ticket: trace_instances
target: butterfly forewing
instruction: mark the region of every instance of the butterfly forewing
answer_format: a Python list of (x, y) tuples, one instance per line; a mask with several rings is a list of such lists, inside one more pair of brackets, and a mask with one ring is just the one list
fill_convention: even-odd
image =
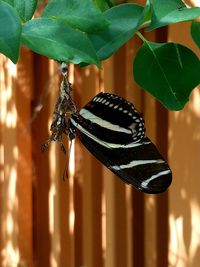
[(124, 181), (147, 193), (159, 193), (165, 191), (170, 184), (172, 179), (172, 174), (168, 165), (160, 154), (155, 146), (145, 134), (144, 122), (140, 114), (131, 103), (116, 95), (107, 93), (101, 93), (96, 96), (78, 113), (73, 114), (70, 120), (71, 127), (75, 128), (76, 133), (81, 141), (88, 150), (107, 167)]

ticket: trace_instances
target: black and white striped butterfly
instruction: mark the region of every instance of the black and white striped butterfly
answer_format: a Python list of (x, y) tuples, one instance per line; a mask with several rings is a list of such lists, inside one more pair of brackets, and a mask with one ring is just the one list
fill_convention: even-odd
[[(166, 190), (171, 183), (172, 177), (172, 173), (167, 163), (160, 154), (155, 146), (148, 137), (145, 136), (145, 132), (144, 121), (140, 114), (135, 108), (133, 104), (116, 95), (108, 93), (100, 93), (96, 96), (84, 107), (78, 112), (70, 96), (71, 89), (70, 84), (65, 77), (61, 88), (66, 94), (66, 98), (61, 98), (65, 93), (60, 93), (60, 100), (57, 102), (54, 114), (54, 119), (51, 128), (52, 133), (50, 138), (43, 146), (43, 150), (47, 147), (50, 142), (56, 140), (61, 144), (61, 148), (65, 151), (62, 142), (62, 133), (68, 134), (71, 141), (77, 135), (85, 147), (99, 160), (109, 169), (118, 176), (125, 182), (133, 185), (138, 189), (146, 193), (160, 193)], [(71, 114), (66, 121), (66, 115), (69, 110)], [(60, 109), (57, 107), (63, 107)]]

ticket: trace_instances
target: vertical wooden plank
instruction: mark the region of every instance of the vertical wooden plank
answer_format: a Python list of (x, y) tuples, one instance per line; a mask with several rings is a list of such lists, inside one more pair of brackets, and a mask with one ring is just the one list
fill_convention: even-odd
[[(168, 206), (168, 191), (166, 192), (161, 194), (157, 196), (156, 196), (157, 218), (157, 236), (156, 234), (157, 240), (157, 267), (161, 266), (166, 267), (168, 266), (168, 240), (169, 242), (168, 233), (168, 211), (169, 213)], [(166, 110), (161, 104), (157, 102), (157, 140), (156, 144), (157, 144), (159, 150), (165, 159), (167, 160), (168, 146), (168, 114)]]
[(105, 267), (115, 267), (116, 261), (115, 240), (115, 206), (114, 191), (114, 187), (113, 185), (115, 177), (114, 176), (108, 169), (104, 168), (104, 174), (103, 172), (104, 177), (105, 195), (105, 203), (106, 227), (106, 232), (104, 233), (106, 241), (105, 244)]
[[(47, 122), (48, 120), (48, 114), (49, 110), (46, 101), (44, 107), (40, 113), (32, 123), (33, 156), (33, 161), (34, 165), (33, 170), (33, 204), (34, 202), (33, 211), (33, 243), (35, 263), (37, 267), (49, 266), (50, 264), (49, 257), (50, 259), (50, 247), (49, 224), (49, 201), (48, 203), (49, 195), (49, 171), (48, 150), (43, 154), (40, 150), (40, 145), (48, 138), (49, 134)], [(47, 83), (49, 78), (48, 73), (48, 60), (45, 58), (38, 55), (34, 54), (34, 78), (35, 82), (34, 87), (34, 92), (32, 106), (35, 108), (39, 102), (40, 96), (43, 90), (47, 89)]]
[[(161, 266), (166, 267), (168, 266), (168, 213), (168, 191), (164, 193), (157, 196), (157, 233), (157, 266)], [(156, 143), (160, 152), (167, 161), (168, 149), (168, 113), (166, 109), (158, 102), (156, 102), (156, 119), (157, 123), (156, 136)], [(156, 30), (156, 42), (167, 42), (167, 37), (168, 31), (167, 27), (162, 27), (164, 28)]]
[(91, 204), (92, 212), (93, 216), (92, 225), (93, 236), (92, 237), (93, 248), (92, 259), (93, 265), (99, 267), (103, 266), (102, 249), (102, 214), (101, 210), (102, 200), (102, 165), (93, 158), (92, 171), (92, 179), (93, 197), (93, 201)]
[[(32, 265), (32, 194), (32, 185), (31, 176), (32, 172), (31, 155), (31, 142), (30, 135), (27, 131), (27, 125), (30, 114), (30, 101), (32, 85), (31, 78), (31, 60), (30, 53), (22, 51), (22, 58), (19, 62), (18, 68), (9, 60), (0, 55), (1, 74), (0, 93), (0, 128), (1, 168), (1, 220), (0, 224), (1, 228), (1, 266), (15, 266), (25, 264)], [(22, 68), (26, 61), (26, 69)]]
[(142, 193), (135, 190), (135, 192), (133, 192), (133, 266), (139, 266), (143, 267), (145, 262), (144, 245), (145, 239), (145, 235), (144, 228), (145, 230), (144, 223), (144, 197)]
[(3, 56), (0, 56), (0, 65), (1, 69), (0, 82), (0, 144), (0, 148), (1, 154), (0, 159), (1, 169), (0, 176), (1, 186), (0, 191), (1, 201), (1, 220), (0, 224), (1, 238), (1, 253), (0, 266), (16, 266), (22, 264), (32, 265), (32, 182), (31, 177), (32, 173), (31, 144), (30, 133), (27, 128), (28, 121), (30, 117), (30, 104), (32, 84), (31, 59), (31, 54), (22, 50), (21, 58), (17, 67), (9, 60)]
[(0, 121), (1, 125), (0, 129), (1, 135), (1, 192), (2, 199), (1, 206), (1, 223), (0, 221), (1, 229), (1, 266), (4, 267), (20, 263), (18, 235), (18, 216), (19, 212), (17, 188), (17, 181), (18, 177), (17, 168), (18, 151), (17, 140), (17, 114), (15, 101), (16, 99), (16, 78), (16, 66), (9, 60), (3, 56), (1, 56), (1, 73), (0, 96), (0, 106), (1, 110), (0, 115)]
[(3, 248), (4, 244), (3, 235), (3, 219), (4, 221), (3, 207), (4, 193), (3, 195), (4, 176), (4, 154), (3, 135), (3, 126), (4, 122), (2, 116), (4, 115), (2, 114), (4, 106), (2, 106), (3, 95), (4, 81), (4, 73), (3, 66), (4, 62), (4, 58), (1, 54), (0, 59), (0, 70), (1, 68), (0, 77), (0, 103), (1, 107), (0, 112), (0, 201), (1, 205), (0, 212), (0, 252), (1, 250), (0, 257), (0, 263), (2, 266), (3, 256)]
[[(74, 199), (73, 200), (74, 188), (73, 189), (74, 180), (73, 182), (74, 177), (69, 173), (69, 177), (64, 181), (62, 180), (63, 172), (68, 160), (59, 149), (59, 151), (57, 155), (58, 159), (58, 166), (57, 166), (59, 175), (58, 180), (58, 190), (56, 193), (59, 199), (58, 207), (59, 211), (58, 213), (59, 219), (59, 229), (58, 229), (60, 237), (58, 245), (60, 250), (60, 267), (75, 267), (74, 241), (76, 236), (76, 232), (74, 230), (74, 214), (74, 209), (73, 205)], [(73, 153), (73, 150), (69, 153)], [(69, 156), (72, 157), (72, 155)], [(70, 166), (67, 167), (70, 168)]]
[[(73, 243), (71, 242), (71, 238), (75, 239), (76, 235), (76, 232), (71, 232), (70, 223), (70, 219), (69, 198), (69, 185), (71, 177), (69, 177), (66, 181), (62, 181), (62, 174), (60, 171), (59, 186), (59, 191), (57, 192), (59, 199), (59, 220), (60, 246), (60, 266), (63, 267), (73, 267), (74, 265), (74, 254), (73, 249), (74, 251)], [(64, 170), (65, 165), (65, 161), (64, 163), (60, 165), (61, 170)], [(64, 161), (63, 158), (62, 161)]]
[(29, 124), (31, 117), (31, 101), (33, 86), (32, 63), (32, 55), (30, 51), (23, 49), (21, 51), (21, 57), (17, 65), (17, 75), (16, 98), (16, 104), (18, 120), (17, 135), (17, 146), (16, 157), (18, 157), (17, 162), (17, 169), (18, 177), (17, 185), (18, 205), (19, 209), (18, 214), (18, 237), (20, 257), (21, 264), (29, 266), (33, 266), (32, 243), (32, 176), (32, 167), (31, 140)]
[(84, 219), (83, 207), (82, 202), (83, 204), (83, 176), (81, 172), (81, 168), (80, 163), (83, 160), (82, 155), (82, 150), (80, 142), (77, 140), (75, 140), (75, 152), (76, 166), (75, 170), (76, 170), (75, 174), (74, 185), (74, 199), (75, 219), (74, 231), (75, 245), (75, 266), (82, 266), (83, 262), (83, 244), (84, 246), (83, 237), (83, 217)]

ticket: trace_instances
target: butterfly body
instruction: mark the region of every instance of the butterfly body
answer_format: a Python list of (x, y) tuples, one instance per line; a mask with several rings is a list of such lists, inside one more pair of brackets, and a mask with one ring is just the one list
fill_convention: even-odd
[(71, 116), (71, 114), (75, 114), (77, 111), (76, 107), (71, 97), (71, 92), (72, 90), (71, 85), (65, 76), (62, 82), (61, 83), (60, 90), (56, 103), (54, 110), (52, 123), (50, 128), (51, 134), (50, 138), (41, 146), (42, 151), (44, 151), (49, 145), (52, 141), (57, 141), (60, 145), (63, 152), (66, 153), (66, 151), (62, 141), (62, 134), (68, 134), (71, 140), (75, 137), (72, 131), (72, 129), (68, 130), (68, 123), (69, 119)]

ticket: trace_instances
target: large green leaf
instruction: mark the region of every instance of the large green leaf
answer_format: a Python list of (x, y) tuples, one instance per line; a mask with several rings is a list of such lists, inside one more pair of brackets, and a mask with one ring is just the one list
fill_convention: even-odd
[(182, 109), (189, 98), (192, 89), (200, 83), (200, 62), (196, 55), (189, 49), (179, 44), (169, 43), (155, 43), (146, 41), (139, 49), (135, 58), (133, 69), (135, 81), (142, 87), (150, 93), (161, 102), (164, 106), (170, 110), (178, 110)]
[(22, 35), (22, 43), (29, 47), (32, 50), (38, 53), (57, 60), (71, 62), (75, 64), (78, 64), (82, 62), (85, 62), (89, 64), (94, 64), (99, 65), (99, 63), (94, 49), (91, 43), (85, 34), (81, 32), (66, 25), (58, 20), (47, 18), (37, 18), (39, 19), (34, 19), (24, 24)]
[(102, 13), (95, 3), (91, 0), (86, 0), (82, 1), (78, 0), (53, 0), (49, 2), (49, 3), (46, 7), (43, 13), (43, 17), (55, 17), (60, 19), (62, 18), (69, 25), (75, 28), (85, 32), (90, 33), (96, 32), (104, 29), (108, 26), (108, 22), (104, 17)]
[(19, 55), (20, 38), (21, 34), (21, 25), (20, 20), (15, 10), (8, 4), (2, 1), (0, 1), (0, 26), (1, 24), (0, 31), (0, 52), (4, 54), (4, 55), (8, 57), (15, 63), (17, 62)]
[(109, 26), (105, 30), (100, 32), (96, 34), (90, 34), (89, 37), (93, 44), (96, 50), (98, 56), (100, 60), (104, 60), (110, 56), (131, 38), (137, 30), (139, 26), (139, 24), (143, 10), (143, 7), (135, 4), (123, 4), (114, 7), (104, 12), (104, 17), (110, 22)]
[(33, 15), (37, 5), (37, 0), (4, 0), (3, 1), (8, 3), (9, 4), (14, 8), (15, 8), (18, 13), (20, 17), (23, 22), (27, 21), (31, 19)]
[(148, 28), (148, 30), (152, 30), (156, 28), (164, 26), (169, 24), (186, 21), (191, 20), (200, 16), (200, 8), (198, 7), (191, 8), (187, 8), (185, 4), (180, 0), (152, 0), (152, 18), (151, 23)]
[(194, 41), (200, 49), (200, 22), (198, 21), (193, 21), (191, 25), (191, 35)]

